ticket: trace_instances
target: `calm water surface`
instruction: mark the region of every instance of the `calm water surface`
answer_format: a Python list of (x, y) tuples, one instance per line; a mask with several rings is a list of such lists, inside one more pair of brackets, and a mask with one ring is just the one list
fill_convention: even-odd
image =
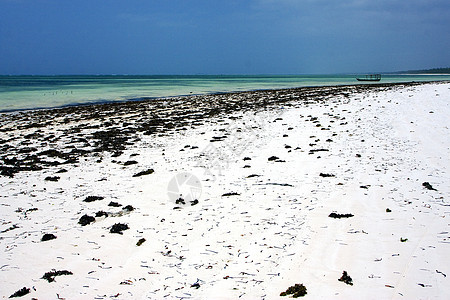
[[(135, 100), (146, 98), (170, 97), (194, 94), (220, 93), (225, 92), (315, 86), (355, 84), (362, 84), (357, 82), (354, 75), (295, 75), (291, 76), (0, 76), (0, 111), (10, 111), (26, 109), (46, 108), (104, 102)], [(379, 83), (421, 81), (450, 80), (450, 75), (384, 75)]]

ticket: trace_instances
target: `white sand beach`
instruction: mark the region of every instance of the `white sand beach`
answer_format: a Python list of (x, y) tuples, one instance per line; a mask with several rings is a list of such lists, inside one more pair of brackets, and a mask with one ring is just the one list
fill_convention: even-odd
[[(36, 112), (15, 112), (0, 115), (0, 137), (3, 169), (0, 179), (0, 297), (5, 299), (25, 287), (24, 299), (288, 299), (279, 294), (295, 284), (305, 285), (308, 299), (450, 299), (450, 82), (400, 84), (360, 87), (330, 87), (242, 94), (273, 102), (269, 105), (230, 110), (197, 120), (193, 112), (188, 119), (182, 111), (171, 111), (170, 100), (161, 102), (161, 111), (174, 114), (181, 125), (161, 131), (133, 133), (133, 138), (109, 140), (95, 130), (128, 130), (144, 119), (153, 120), (158, 111), (152, 109), (133, 111), (100, 115), (88, 119), (77, 119), (76, 110), (54, 115)], [(211, 104), (227, 99), (234, 108), (240, 93), (197, 98)], [(110, 233), (113, 224), (126, 224), (121, 233)], [(339, 280), (344, 271), (352, 278), (352, 285)], [(14, 158), (33, 161), (24, 168)], [(167, 122), (153, 124), (149, 131), (166, 126)], [(42, 242), (43, 234), (52, 234), (55, 238)], [(50, 281), (43, 279), (45, 273), (53, 271)], [(121, 108), (117, 106), (106, 106), (105, 112)], [(84, 214), (87, 222), (83, 227), (79, 222)], [(319, 89), (321, 97), (309, 96)]]

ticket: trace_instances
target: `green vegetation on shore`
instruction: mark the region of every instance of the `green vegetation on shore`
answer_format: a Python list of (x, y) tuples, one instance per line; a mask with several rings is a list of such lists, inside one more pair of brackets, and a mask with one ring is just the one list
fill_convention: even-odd
[(390, 74), (450, 74), (450, 67), (445, 67), (447, 68), (437, 68), (418, 70), (413, 70), (403, 71), (393, 72)]

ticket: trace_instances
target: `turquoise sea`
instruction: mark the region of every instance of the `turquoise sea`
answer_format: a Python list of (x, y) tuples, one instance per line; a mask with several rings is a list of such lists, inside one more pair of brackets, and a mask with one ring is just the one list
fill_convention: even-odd
[[(211, 76), (207, 75), (199, 76), (138, 76), (118, 75), (102, 76), (0, 76), (0, 112), (30, 109), (58, 107), (102, 102), (125, 101), (137, 100), (147, 98), (154, 98), (180, 96), (194, 94), (202, 94), (271, 89), (299, 87), (357, 84), (362, 84), (355, 79), (356, 75), (301, 75), (279, 76)], [(450, 80), (450, 75), (383, 75), (381, 83), (421, 81)]]

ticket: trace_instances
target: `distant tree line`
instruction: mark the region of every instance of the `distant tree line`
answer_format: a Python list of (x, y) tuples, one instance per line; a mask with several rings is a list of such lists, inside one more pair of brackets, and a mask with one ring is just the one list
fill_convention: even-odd
[(412, 70), (395, 72), (393, 73), (397, 74), (401, 73), (414, 74), (450, 74), (450, 67), (445, 67), (447, 68), (436, 68), (420, 70)]

